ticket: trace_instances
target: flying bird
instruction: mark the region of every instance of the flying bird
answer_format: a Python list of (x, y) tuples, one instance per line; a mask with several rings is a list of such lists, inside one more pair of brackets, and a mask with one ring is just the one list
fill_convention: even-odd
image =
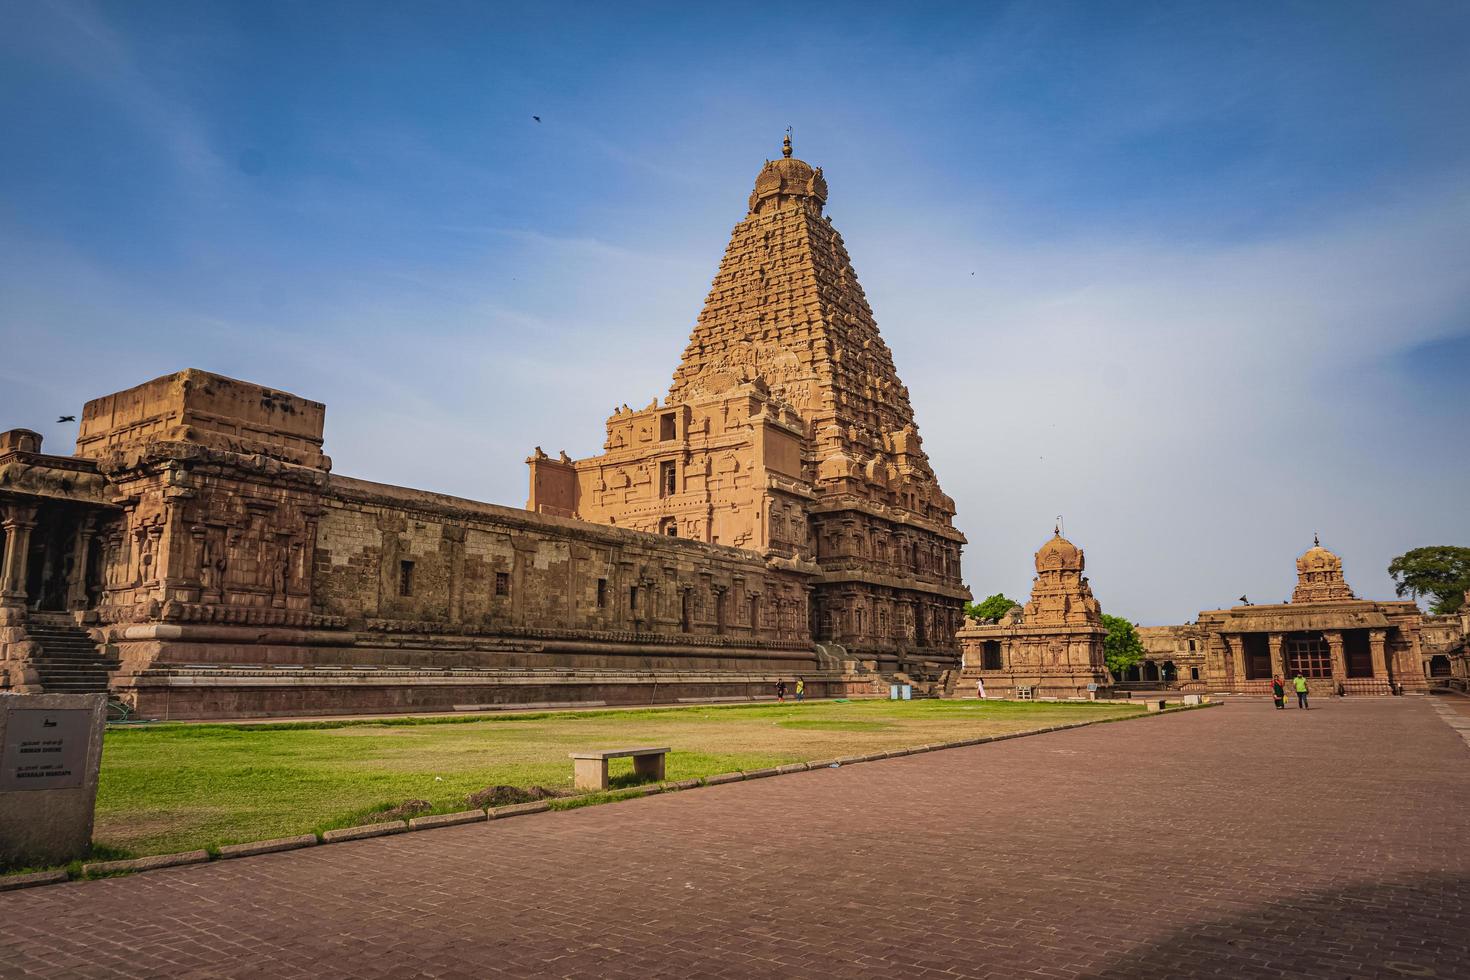
[(1245, 595), (1240, 596), (1240, 601), (1242, 604), (1249, 605), (1249, 601)]
[(532, 115), (532, 119), (538, 123), (542, 121), (540, 115)]
[(58, 424), (62, 423), (75, 421), (76, 417), (73, 415), (66, 415), (58, 418), (57, 422)]

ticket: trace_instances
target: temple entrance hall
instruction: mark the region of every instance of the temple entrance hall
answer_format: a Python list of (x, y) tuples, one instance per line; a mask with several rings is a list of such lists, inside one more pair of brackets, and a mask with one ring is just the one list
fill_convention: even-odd
[(98, 509), (83, 503), (61, 500), (7, 501), (0, 495), (0, 592), (7, 601), (37, 612), (66, 612), (94, 608), (102, 595), (103, 583), (101, 556), (97, 534), (102, 516)]

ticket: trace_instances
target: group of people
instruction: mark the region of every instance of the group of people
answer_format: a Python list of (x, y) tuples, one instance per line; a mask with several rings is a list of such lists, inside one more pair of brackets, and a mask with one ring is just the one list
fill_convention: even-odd
[[(1299, 709), (1309, 709), (1308, 698), (1308, 685), (1306, 679), (1299, 670), (1291, 682), (1296, 695)], [(1272, 685), (1272, 691), (1274, 703), (1277, 709), (1285, 709), (1284, 701), (1286, 693), (1286, 682), (1278, 675), (1273, 678)]]
[[(795, 680), (794, 686), (795, 700), (799, 702), (804, 700), (805, 688), (805, 679), (800, 677)], [(786, 694), (788, 689), (786, 679), (779, 679), (776, 685), (776, 693), (778, 702), (784, 702)]]

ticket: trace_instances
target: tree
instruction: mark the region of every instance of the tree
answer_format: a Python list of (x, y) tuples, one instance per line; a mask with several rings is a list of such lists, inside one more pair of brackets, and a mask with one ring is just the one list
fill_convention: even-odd
[(1453, 613), (1459, 610), (1463, 603), (1466, 590), (1470, 588), (1470, 548), (1440, 545), (1415, 548), (1393, 559), (1388, 567), (1388, 571), (1395, 581), (1397, 596), (1412, 595), (1416, 600), (1423, 596), (1433, 597), (1429, 612), (1437, 615)]
[(1020, 604), (1000, 593), (988, 597), (980, 603), (965, 603), (964, 611), (966, 616), (984, 621), (989, 620), (998, 620), (1008, 612), (1012, 607)]
[(1122, 617), (1104, 614), (1102, 618), (1107, 631), (1104, 643), (1106, 665), (1115, 677), (1120, 677), (1128, 667), (1132, 666), (1144, 658), (1145, 650), (1135, 630), (1135, 624)]

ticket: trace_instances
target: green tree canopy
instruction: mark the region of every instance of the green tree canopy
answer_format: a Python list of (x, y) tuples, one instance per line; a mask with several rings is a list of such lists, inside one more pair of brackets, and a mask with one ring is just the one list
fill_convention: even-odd
[(1463, 603), (1465, 591), (1470, 588), (1470, 548), (1442, 545), (1415, 548), (1393, 559), (1388, 567), (1388, 571), (1395, 581), (1397, 596), (1412, 595), (1416, 600), (1421, 597), (1431, 597), (1430, 612), (1437, 615), (1457, 612)]
[(1115, 677), (1121, 676), (1125, 670), (1143, 659), (1145, 651), (1135, 629), (1135, 624), (1122, 617), (1105, 614), (1101, 617), (1108, 631), (1104, 643), (1106, 664)]
[(983, 620), (997, 620), (1006, 614), (1012, 606), (1020, 604), (1000, 593), (988, 597), (980, 603), (965, 603), (964, 611), (966, 616)]

